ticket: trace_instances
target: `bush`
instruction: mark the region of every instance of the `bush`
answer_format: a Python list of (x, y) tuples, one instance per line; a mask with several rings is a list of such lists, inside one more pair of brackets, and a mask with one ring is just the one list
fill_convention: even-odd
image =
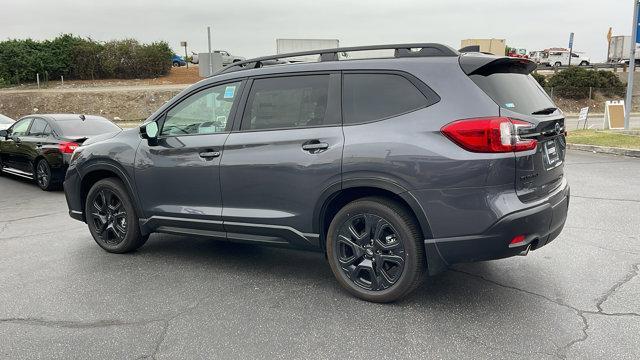
[(142, 44), (132, 39), (112, 41), (103, 44), (94, 40), (77, 37), (66, 33), (54, 39), (40, 42), (29, 39), (23, 40), (9, 40), (0, 42), (0, 78), (2, 82), (15, 84), (35, 81), (38, 72), (42, 79), (57, 79), (63, 76), (68, 79), (127, 78), (148, 78), (166, 75), (171, 67), (171, 57), (173, 53), (166, 42), (159, 42), (148, 44)]
[(602, 94), (606, 96), (623, 96), (625, 92), (625, 85), (613, 72), (607, 71), (597, 71), (576, 67), (571, 67), (568, 69), (560, 72), (550, 77), (546, 86), (553, 87), (555, 96), (572, 99), (585, 99), (589, 97), (590, 87), (594, 91)]
[(531, 74), (534, 78), (542, 87), (546, 87), (547, 85), (547, 81), (545, 76), (536, 72), (534, 72)]

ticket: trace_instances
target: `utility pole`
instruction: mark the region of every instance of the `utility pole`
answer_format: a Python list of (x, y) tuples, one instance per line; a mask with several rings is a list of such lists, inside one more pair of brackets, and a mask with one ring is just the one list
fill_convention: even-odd
[(185, 59), (186, 67), (188, 70), (188, 62), (189, 64), (188, 58), (187, 43), (186, 41), (182, 41), (181, 44), (182, 48), (183, 46), (185, 50)]
[(612, 27), (609, 27), (609, 29), (607, 35), (607, 64), (608, 62), (609, 64), (611, 55), (610, 54), (610, 50), (612, 34)]
[(212, 76), (213, 74), (213, 65), (212, 61), (213, 59), (211, 43), (211, 27), (209, 26), (207, 27), (208, 41), (209, 63), (209, 76)]
[(638, 18), (639, 12), (639, 5), (638, 0), (634, 0), (634, 5), (632, 34), (630, 50), (629, 71), (626, 97), (625, 104), (625, 117), (624, 126), (625, 130), (629, 130), (630, 126), (630, 115), (632, 108), (634, 76), (635, 68), (635, 56), (639, 33), (638, 32), (638, 27), (640, 26), (640, 22)]
[(571, 65), (572, 53), (574, 37), (574, 33), (572, 32), (570, 33), (569, 44), (569, 55), (568, 66), (570, 67)]

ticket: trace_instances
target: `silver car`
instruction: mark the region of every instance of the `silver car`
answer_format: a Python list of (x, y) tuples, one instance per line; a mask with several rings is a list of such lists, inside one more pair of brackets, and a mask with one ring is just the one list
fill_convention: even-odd
[(5, 130), (9, 128), (15, 121), (12, 119), (4, 115), (0, 114), (0, 130)]

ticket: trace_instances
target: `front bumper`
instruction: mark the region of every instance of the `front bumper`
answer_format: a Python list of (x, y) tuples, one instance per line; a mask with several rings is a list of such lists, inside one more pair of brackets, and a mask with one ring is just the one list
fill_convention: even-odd
[(79, 174), (75, 168), (72, 168), (67, 171), (63, 185), (66, 200), (69, 210), (69, 215), (73, 218), (80, 221), (85, 221), (83, 213), (81, 190), (81, 180)]
[[(502, 218), (481, 234), (446, 238), (426, 239), (424, 244), (428, 248), (435, 248), (442, 259), (447, 265), (464, 262), (470, 262), (497, 259), (513, 256), (525, 252), (529, 249), (535, 250), (549, 243), (559, 235), (564, 226), (567, 216), (570, 194), (570, 187), (565, 183), (561, 188), (543, 202), (531, 207), (508, 214)], [(511, 245), (511, 240), (518, 235), (525, 235), (524, 241)]]

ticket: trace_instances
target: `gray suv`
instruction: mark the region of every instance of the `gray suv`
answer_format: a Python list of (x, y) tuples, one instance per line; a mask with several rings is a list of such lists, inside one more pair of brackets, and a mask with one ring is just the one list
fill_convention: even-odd
[[(91, 138), (74, 152), (64, 185), (71, 217), (86, 222), (96, 243), (108, 252), (123, 253), (137, 249), (155, 232), (320, 251), (325, 253), (335, 277), (346, 290), (359, 298), (377, 302), (395, 301), (413, 291), (425, 276), (436, 274), (455, 263), (495, 259), (524, 254), (550, 243), (562, 230), (568, 210), (569, 187), (562, 171), (566, 147), (564, 117), (530, 74), (536, 66), (529, 60), (459, 52), (441, 44), (406, 44), (320, 50), (259, 58), (238, 62), (181, 92), (136, 129)], [(338, 60), (343, 52), (390, 50), (387, 58)], [(282, 58), (318, 54), (319, 62), (264, 66)]]

